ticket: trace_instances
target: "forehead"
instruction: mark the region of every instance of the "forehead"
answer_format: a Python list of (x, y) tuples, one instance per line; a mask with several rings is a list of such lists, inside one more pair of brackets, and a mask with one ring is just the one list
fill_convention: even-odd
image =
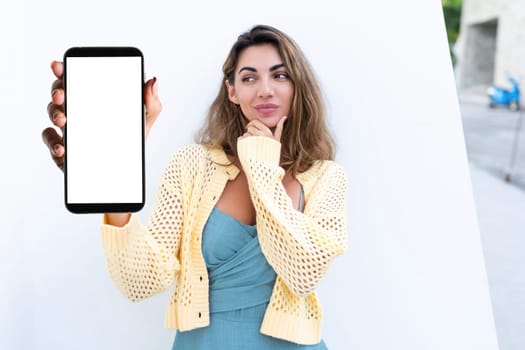
[(274, 45), (270, 44), (263, 44), (259, 45), (254, 45), (249, 47), (245, 49), (240, 53), (237, 65), (237, 68), (240, 69), (244, 67), (252, 67), (258, 69), (266, 69), (271, 67), (277, 64), (283, 63), (278, 51)]

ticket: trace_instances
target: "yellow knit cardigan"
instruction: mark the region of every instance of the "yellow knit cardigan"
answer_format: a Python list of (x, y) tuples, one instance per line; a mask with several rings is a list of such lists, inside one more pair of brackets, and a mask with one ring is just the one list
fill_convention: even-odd
[[(251, 196), (256, 212), (257, 232), (263, 254), (277, 274), (275, 285), (260, 330), (264, 334), (301, 344), (315, 344), (320, 342), (322, 311), (314, 289), (335, 256), (343, 253), (347, 245), (346, 216), (347, 177), (342, 168), (333, 161), (318, 161), (308, 170), (296, 176), (304, 190), (306, 203), (303, 214), (295, 209), (281, 182), (285, 172), (279, 165), (281, 143), (267, 137), (251, 136), (238, 141), (239, 160), (247, 176)], [(228, 181), (237, 177), (239, 169), (229, 161), (222, 149), (212, 149), (196, 144), (185, 147), (176, 152), (163, 173), (153, 209), (146, 226), (141, 224), (137, 215), (132, 213), (129, 223), (122, 227), (108, 225), (105, 215), (101, 227), (102, 242), (110, 275), (120, 291), (132, 301), (138, 301), (163, 291), (176, 283), (166, 313), (165, 326), (183, 331), (209, 325), (208, 276), (201, 248), (201, 238), (204, 225)]]

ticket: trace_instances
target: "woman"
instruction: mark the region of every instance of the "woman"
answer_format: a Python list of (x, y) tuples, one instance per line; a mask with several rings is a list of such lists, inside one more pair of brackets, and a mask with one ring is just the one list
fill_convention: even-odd
[[(184, 147), (176, 152), (163, 173), (152, 213), (146, 226), (141, 224), (136, 213), (104, 214), (101, 232), (109, 273), (119, 289), (131, 300), (141, 300), (176, 285), (166, 312), (165, 326), (177, 330), (173, 349), (327, 349), (321, 338), (321, 308), (315, 293), (316, 286), (334, 257), (344, 251), (347, 243), (345, 198), (347, 190), (347, 178), (341, 167), (334, 162), (333, 140), (327, 129), (321, 94), (310, 65), (294, 41), (277, 29), (267, 26), (256, 26), (235, 41), (223, 67), (224, 80), (198, 137), (198, 143)], [(64, 98), (62, 88), (62, 65), (56, 61), (51, 66), (58, 79), (53, 85), (52, 101), (47, 109), (55, 125), (63, 127), (66, 120), (61, 108)], [(161, 110), (156, 87), (156, 77), (146, 82), (145, 97), (148, 132)], [(43, 131), (43, 138), (59, 168), (63, 163), (62, 140), (51, 127)]]

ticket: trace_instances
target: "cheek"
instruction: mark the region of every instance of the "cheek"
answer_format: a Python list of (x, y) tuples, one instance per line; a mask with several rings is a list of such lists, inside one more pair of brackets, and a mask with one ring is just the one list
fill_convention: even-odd
[(292, 87), (287, 91), (286, 96), (287, 103), (289, 108), (291, 107), (294, 96), (294, 88)]
[(240, 104), (243, 105), (248, 105), (251, 101), (252, 98), (250, 93), (249, 89), (242, 89), (242, 90), (238, 92), (237, 96)]
[(253, 97), (249, 90), (247, 89), (243, 89), (243, 91), (239, 91), (237, 95), (238, 100), (240, 107), (242, 111), (245, 116), (248, 116), (247, 113), (251, 113), (251, 108)]

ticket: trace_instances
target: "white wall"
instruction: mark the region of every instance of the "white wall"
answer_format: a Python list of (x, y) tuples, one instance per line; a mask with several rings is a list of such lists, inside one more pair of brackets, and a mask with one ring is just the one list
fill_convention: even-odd
[(348, 3), (331, 0), (319, 2), (267, 1), (262, 4), (238, 0), (181, 2), (141, 1), (112, 2), (98, 1), (27, 1), (19, 5), (0, 3), (2, 41), (0, 99), (4, 122), (1, 144), (3, 157), (0, 250), (0, 349), (170, 349), (175, 331), (163, 329), (164, 312), (169, 292), (135, 305), (121, 297), (106, 274), (99, 233), (100, 215), (72, 215), (64, 208), (62, 176), (52, 163), (39, 133), (50, 124), (45, 110), (53, 77), (49, 67), (50, 60), (60, 59), (67, 47), (81, 45), (135, 45), (145, 53), (147, 77), (158, 76), (164, 109), (147, 142), (147, 205), (140, 215), (146, 221), (160, 173), (174, 150), (190, 141), (218, 87), (222, 62), (237, 35), (254, 24), (265, 23), (279, 27), (298, 41), (315, 67), (329, 102), (331, 122), (339, 143), (338, 161), (348, 170), (350, 180), (349, 219), (350, 244), (347, 254), (335, 260), (319, 291), (325, 314), (323, 336), (330, 349), (458, 349), (496, 350), (497, 343), (469, 178), (459, 113), (439, 0), (380, 1)]

